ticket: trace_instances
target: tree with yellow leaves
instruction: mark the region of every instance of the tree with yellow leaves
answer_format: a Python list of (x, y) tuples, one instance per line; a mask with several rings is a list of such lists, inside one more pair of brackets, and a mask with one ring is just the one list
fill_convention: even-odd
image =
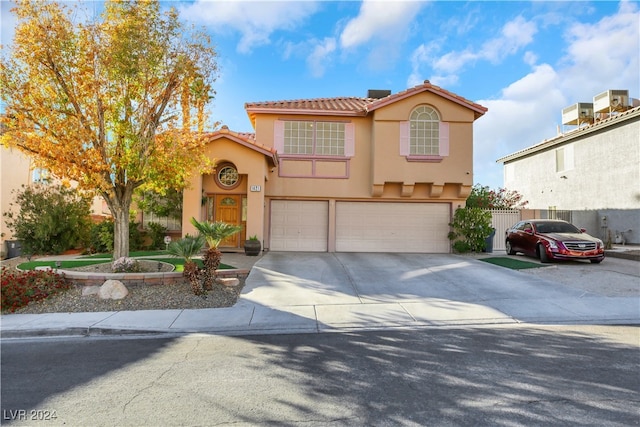
[(2, 119), (2, 143), (19, 149), (32, 157), (37, 165), (60, 179), (77, 181), (81, 188), (93, 190), (104, 198), (115, 220), (114, 259), (127, 256), (129, 251), (129, 213), (134, 189), (146, 189), (162, 192), (169, 188), (184, 188), (193, 169), (203, 172), (213, 165), (204, 155), (202, 133), (206, 119), (203, 112), (213, 93), (211, 86), (217, 75), (216, 53), (205, 33), (182, 24), (175, 8), (163, 13), (158, 1), (106, 1), (104, 11), (99, 18), (80, 21), (80, 13), (55, 2), (18, 0), (14, 9), (18, 22), (10, 54), (0, 62), (1, 97), (6, 106)]

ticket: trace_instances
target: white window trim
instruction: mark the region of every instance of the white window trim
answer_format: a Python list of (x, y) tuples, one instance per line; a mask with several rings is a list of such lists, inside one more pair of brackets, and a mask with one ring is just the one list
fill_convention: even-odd
[(338, 155), (310, 154), (291, 154), (285, 153), (284, 141), (285, 131), (285, 122), (294, 120), (276, 120), (274, 123), (274, 147), (280, 157), (298, 158), (333, 159), (347, 159), (355, 156), (355, 125), (351, 122), (330, 121), (308, 120), (299, 120), (304, 121), (338, 123), (343, 123), (345, 127), (344, 148), (344, 155)]
[(404, 121), (400, 123), (400, 141), (399, 148), (401, 156), (406, 157), (407, 161), (439, 162), (450, 155), (450, 127), (448, 122), (439, 121), (439, 155), (410, 155), (410, 121)]

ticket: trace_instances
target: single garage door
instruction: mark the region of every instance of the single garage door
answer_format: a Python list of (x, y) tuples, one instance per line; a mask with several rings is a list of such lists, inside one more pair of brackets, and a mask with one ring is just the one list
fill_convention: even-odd
[(292, 201), (272, 200), (271, 205), (270, 250), (279, 251), (313, 251), (326, 252), (328, 239), (328, 201)]
[(405, 252), (428, 253), (450, 253), (450, 242), (447, 237), (449, 231), (450, 213), (450, 204), (444, 203), (392, 203), (370, 202), (336, 202), (336, 250), (342, 252)]

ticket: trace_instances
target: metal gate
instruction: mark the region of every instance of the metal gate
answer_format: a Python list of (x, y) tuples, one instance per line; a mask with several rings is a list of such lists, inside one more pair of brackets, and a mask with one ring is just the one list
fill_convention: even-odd
[(493, 241), (493, 250), (505, 250), (505, 232), (507, 229), (521, 220), (521, 214), (519, 210), (490, 210), (492, 217), (492, 226), (496, 231)]

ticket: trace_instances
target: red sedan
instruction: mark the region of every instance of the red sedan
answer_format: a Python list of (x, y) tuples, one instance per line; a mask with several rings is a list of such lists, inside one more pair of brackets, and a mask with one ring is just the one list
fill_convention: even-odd
[(541, 262), (546, 263), (552, 260), (588, 260), (593, 263), (600, 263), (605, 258), (603, 241), (591, 236), (584, 231), (565, 221), (559, 220), (526, 220), (518, 223), (506, 231), (506, 250), (509, 255), (514, 255), (519, 252), (539, 258)]

